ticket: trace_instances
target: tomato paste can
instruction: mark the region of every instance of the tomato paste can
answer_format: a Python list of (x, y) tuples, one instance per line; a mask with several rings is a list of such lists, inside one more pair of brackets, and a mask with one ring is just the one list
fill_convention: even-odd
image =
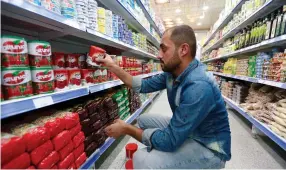
[(29, 65), (28, 50), (27, 43), (24, 38), (15, 36), (3, 35), (1, 38), (1, 63), (2, 68), (15, 67), (28, 67)]
[(52, 65), (53, 69), (61, 69), (65, 68), (65, 54), (63, 53), (57, 52), (53, 52), (52, 55)]
[(33, 90), (31, 78), (31, 72), (29, 68), (28, 67), (24, 67), (24, 68), (19, 67), (17, 68), (2, 68), (1, 77), (2, 89), (4, 93), (4, 96), (5, 100), (20, 98), (29, 96), (33, 95)]
[(100, 68), (96, 69), (94, 69), (94, 83), (101, 83), (102, 81), (102, 73)]
[(79, 61), (78, 59), (79, 64), (79, 68), (82, 69), (86, 69), (87, 67), (86, 59), (86, 55), (84, 54), (79, 54)]
[(79, 55), (77, 54), (66, 54), (65, 57), (65, 65), (67, 69), (79, 69)]
[(92, 69), (81, 69), (81, 76), (83, 85), (92, 85), (94, 82), (94, 70)]
[(30, 66), (35, 67), (51, 67), (52, 63), (51, 58), (51, 46), (49, 42), (41, 41), (29, 41), (28, 44), (28, 51), (30, 63)]
[(91, 46), (90, 49), (89, 53), (87, 57), (87, 61), (86, 59), (87, 64), (91, 65), (92, 66), (100, 66), (100, 65), (97, 61), (96, 63), (96, 59), (103, 59), (105, 57), (106, 51), (100, 48), (95, 46)]
[(102, 74), (101, 81), (104, 82), (108, 81), (108, 77), (106, 76), (108, 76), (107, 69), (106, 68), (102, 68), (101, 71)]
[(57, 69), (55, 70), (54, 70), (55, 86), (55, 91), (59, 91), (68, 90), (69, 88), (68, 70), (62, 69)]
[(32, 79), (34, 91), (35, 94), (42, 94), (54, 92), (55, 87), (54, 84), (54, 73), (52, 69), (53, 68), (32, 68)]
[(80, 69), (74, 69), (72, 70), (68, 70), (69, 76), (69, 85), (72, 89), (73, 88), (81, 86), (81, 73)]

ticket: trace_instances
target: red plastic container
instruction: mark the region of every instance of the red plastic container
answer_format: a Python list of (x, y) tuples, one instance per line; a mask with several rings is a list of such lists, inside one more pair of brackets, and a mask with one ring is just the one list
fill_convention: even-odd
[(75, 70), (70, 70), (68, 71), (69, 75), (69, 85), (72, 87), (77, 87), (81, 86), (81, 73), (80, 69), (73, 69)]
[(65, 54), (63, 53), (57, 52), (53, 52), (52, 55), (52, 61), (53, 69), (61, 69), (65, 68)]
[(125, 163), (125, 168), (128, 170), (133, 170), (133, 161), (131, 159), (129, 160)]
[(139, 146), (135, 143), (130, 143), (125, 146), (126, 152), (126, 156), (128, 159), (132, 159), (133, 158), (133, 154), (137, 151), (138, 147)]
[(92, 66), (99, 66), (100, 63), (96, 62), (96, 59), (103, 59), (105, 56), (106, 51), (100, 48), (95, 46), (91, 46), (90, 49), (89, 54), (87, 58), (87, 63)]
[(54, 70), (55, 86), (55, 90), (58, 91), (65, 90), (69, 89), (68, 84), (69, 86), (69, 77), (68, 70), (60, 69), (56, 69), (58, 70)]

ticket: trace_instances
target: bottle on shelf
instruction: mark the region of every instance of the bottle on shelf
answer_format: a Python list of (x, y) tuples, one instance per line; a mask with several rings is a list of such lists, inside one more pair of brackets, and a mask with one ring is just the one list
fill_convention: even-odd
[(281, 26), (283, 15), (282, 8), (278, 10), (277, 23), (275, 34), (275, 37), (282, 35), (280, 33)]
[(270, 38), (272, 23), (272, 17), (273, 19), (272, 15), (272, 13), (270, 17), (269, 15), (266, 19), (266, 27), (265, 36), (265, 40), (268, 40)]
[(284, 5), (283, 8), (283, 12), (282, 16), (283, 14), (281, 24), (280, 35), (286, 34), (286, 5)]
[(246, 47), (250, 45), (250, 41), (251, 27), (249, 26), (245, 29), (247, 30), (246, 34), (245, 43), (244, 47)]
[(277, 24), (279, 11), (277, 15), (275, 11), (273, 14), (273, 21), (271, 30), (271, 34), (270, 38), (274, 38), (275, 36), (275, 35)]

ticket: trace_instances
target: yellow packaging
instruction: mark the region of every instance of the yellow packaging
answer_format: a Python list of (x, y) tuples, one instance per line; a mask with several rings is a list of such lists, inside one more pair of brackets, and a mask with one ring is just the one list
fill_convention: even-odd
[(98, 11), (97, 9), (98, 14), (98, 18), (105, 18), (105, 9), (101, 7), (98, 7)]
[(100, 26), (104, 26), (104, 28), (106, 24), (105, 19), (101, 18), (98, 18), (98, 25)]
[(99, 25), (98, 26), (98, 31), (101, 33), (106, 34), (106, 31), (105, 26)]

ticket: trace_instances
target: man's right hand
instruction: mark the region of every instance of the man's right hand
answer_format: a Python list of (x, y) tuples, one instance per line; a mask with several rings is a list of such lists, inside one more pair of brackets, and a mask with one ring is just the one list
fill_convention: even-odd
[(116, 66), (116, 64), (111, 57), (107, 54), (106, 54), (104, 59), (96, 59), (96, 63), (97, 62), (110, 69), (112, 67)]

